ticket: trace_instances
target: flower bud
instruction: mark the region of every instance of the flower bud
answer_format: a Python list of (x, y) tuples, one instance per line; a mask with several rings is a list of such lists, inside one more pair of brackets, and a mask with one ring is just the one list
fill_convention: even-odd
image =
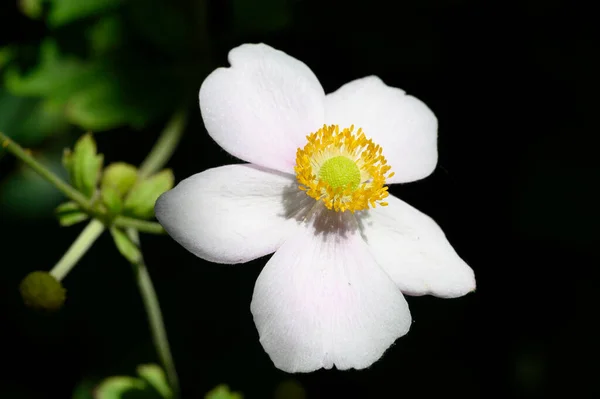
[(66, 297), (66, 291), (60, 282), (48, 272), (39, 271), (35, 271), (28, 274), (21, 282), (19, 289), (24, 302), (28, 307), (40, 310), (51, 311), (55, 311), (61, 308), (65, 301)]
[(102, 190), (111, 189), (115, 190), (118, 195), (123, 198), (127, 192), (131, 189), (136, 182), (137, 178), (137, 170), (135, 166), (122, 162), (115, 162), (117, 163), (112, 163), (105, 168), (102, 176), (101, 187)]
[(137, 183), (131, 190), (125, 200), (124, 205), (124, 213), (131, 216), (144, 219), (150, 218), (154, 216), (154, 205), (159, 196), (174, 187), (174, 175), (170, 169), (166, 169)]
[(103, 161), (103, 154), (97, 154), (97, 144), (90, 133), (84, 135), (76, 142), (73, 150), (65, 150), (63, 154), (63, 164), (68, 171), (72, 185), (77, 189), (83, 193), (86, 197), (91, 198), (94, 193), (100, 177)]

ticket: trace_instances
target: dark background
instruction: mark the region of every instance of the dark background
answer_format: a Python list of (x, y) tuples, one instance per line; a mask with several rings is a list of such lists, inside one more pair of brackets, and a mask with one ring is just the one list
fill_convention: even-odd
[[(437, 170), (426, 180), (391, 188), (391, 192), (436, 219), (462, 258), (475, 270), (478, 292), (451, 301), (429, 297), (408, 297), (414, 320), (411, 330), (368, 370), (341, 372), (333, 370), (290, 376), (275, 369), (260, 346), (249, 308), (254, 282), (267, 258), (236, 266), (214, 265), (192, 256), (168, 237), (142, 236), (144, 254), (158, 291), (185, 398), (199, 398), (218, 383), (226, 383), (249, 398), (271, 398), (278, 384), (292, 377), (304, 387), (308, 398), (452, 397), (485, 398), (598, 397), (598, 266), (599, 183), (597, 104), (599, 61), (597, 15), (573, 2), (532, 0), (500, 3), (477, 1), (345, 2), (265, 0), (252, 5), (242, 1), (156, 1), (144, 3), (130, 1), (63, 26), (51, 27), (43, 18), (29, 19), (14, 5), (0, 8), (0, 44), (19, 48), (18, 66), (23, 72), (35, 67), (41, 38), (55, 37), (63, 53), (86, 61), (114, 57), (143, 75), (156, 66), (169, 69), (160, 79), (151, 76), (139, 86), (122, 85), (123, 101), (135, 103), (140, 96), (157, 100), (141, 106), (150, 116), (137, 123), (110, 119), (95, 136), (107, 162), (122, 160), (139, 165), (178, 102), (187, 102), (191, 114), (185, 136), (169, 165), (179, 180), (210, 167), (236, 162), (207, 137), (197, 107), (197, 92), (203, 78), (215, 67), (225, 65), (228, 50), (244, 42), (265, 42), (307, 63), (329, 93), (350, 80), (373, 74), (423, 100), (438, 115), (440, 160)], [(4, 371), (0, 378), (0, 398), (68, 398), (78, 382), (134, 372), (136, 364), (156, 361), (139, 296), (128, 264), (115, 250), (109, 236), (103, 236), (65, 280), (68, 302), (58, 314), (42, 316), (23, 307), (17, 292), (19, 282), (30, 270), (49, 270), (83, 227), (60, 228), (51, 212), (61, 199), (41, 184), (29, 192), (12, 182), (23, 169), (7, 154), (0, 159), (0, 271), (0, 344)], [(118, 42), (108, 56), (91, 54), (81, 42), (82, 33), (107, 14), (124, 21), (126, 43)], [(60, 132), (44, 133), (25, 143), (41, 158), (71, 144), (92, 124), (67, 115)], [(176, 18), (161, 9), (175, 9)]]

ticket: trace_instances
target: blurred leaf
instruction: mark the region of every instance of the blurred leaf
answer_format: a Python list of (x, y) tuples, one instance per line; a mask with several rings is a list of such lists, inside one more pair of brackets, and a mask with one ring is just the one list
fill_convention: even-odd
[(136, 378), (123, 376), (118, 376), (114, 377), (110, 377), (106, 379), (96, 388), (94, 397), (97, 399), (136, 399), (149, 398), (145, 393), (145, 386), (144, 382)]
[(42, 4), (44, 0), (19, 0), (18, 3), (19, 8), (23, 14), (27, 16), (32, 19), (38, 19), (41, 17), (43, 9)]
[(98, 131), (107, 130), (113, 127), (127, 124), (128, 122), (135, 126), (141, 126), (144, 122), (146, 118), (142, 111), (129, 106), (125, 99), (117, 80), (99, 78), (95, 83), (71, 97), (66, 112), (71, 122), (80, 126), (84, 129)]
[(220, 385), (215, 388), (205, 395), (205, 399), (243, 399), (243, 395), (238, 392), (231, 392), (227, 385)]
[(242, 31), (259, 32), (265, 33), (279, 30), (287, 26), (292, 20), (291, 0), (264, 0), (259, 2), (255, 2), (244, 0), (232, 0), (233, 8), (233, 16), (234, 26)]
[(275, 399), (306, 399), (307, 397), (306, 393), (303, 387), (297, 381), (293, 380), (286, 380), (279, 384), (275, 392)]
[(59, 102), (64, 102), (75, 92), (79, 91), (83, 84), (94, 80), (95, 71), (81, 61), (73, 57), (61, 57), (56, 42), (51, 39), (45, 39), (40, 46), (40, 62), (33, 70), (23, 76), (14, 66), (7, 69), (4, 77), (7, 90), (16, 95), (23, 96), (47, 97)]
[(30, 146), (36, 145), (49, 136), (56, 136), (66, 131), (68, 125), (61, 107), (57, 107), (50, 103), (42, 101), (38, 99), (15, 96), (0, 88), (0, 130), (11, 136), (14, 140), (18, 141), (21, 145)]
[[(54, 209), (59, 203), (63, 199), (63, 195), (57, 189), (28, 167), (22, 167), (6, 177), (0, 184), (0, 201), (3, 215), (11, 216), (15, 218), (24, 218), (31, 219), (51, 217)], [(61, 177), (66, 177), (65, 172), (60, 163), (58, 154), (50, 154), (43, 157), (35, 157), (39, 162)]]
[[(57, 108), (64, 107), (64, 117), (69, 121), (87, 130), (100, 131), (126, 125), (138, 128), (171, 112), (185, 91), (182, 82), (169, 67), (162, 65), (154, 65), (138, 58), (135, 53), (125, 51), (107, 56), (99, 56), (97, 60), (83, 61), (71, 56), (61, 56), (56, 43), (48, 38), (42, 44), (40, 50), (40, 64), (23, 75), (15, 65), (7, 67), (4, 77), (6, 89), (14, 95), (21, 96), (43, 97)], [(111, 45), (105, 42), (97, 46)]]
[(173, 397), (173, 393), (167, 381), (166, 376), (163, 370), (158, 365), (152, 364), (138, 366), (137, 371), (138, 375), (139, 375), (160, 394), (162, 398), (169, 399)]
[(95, 399), (93, 396), (93, 392), (97, 384), (97, 383), (91, 380), (87, 379), (78, 384), (73, 392), (71, 399)]
[(115, 15), (111, 15), (101, 19), (92, 26), (87, 33), (93, 55), (102, 55), (119, 47), (123, 40), (123, 24), (120, 16)]
[(137, 265), (140, 261), (142, 256), (140, 251), (136, 244), (132, 242), (126, 234), (121, 230), (113, 226), (110, 230), (111, 234), (119, 252), (130, 262)]
[(122, 4), (122, 0), (51, 0), (51, 9), (47, 19), (50, 26), (55, 27), (61, 26), (84, 18), (100, 14), (118, 7)]
[(142, 181), (135, 185), (125, 200), (124, 208), (124, 212), (129, 215), (141, 218), (151, 218), (154, 214), (154, 206), (156, 201), (160, 195), (173, 187), (174, 183), (174, 175), (170, 169), (166, 169)]
[(60, 225), (65, 227), (73, 225), (88, 219), (88, 215), (82, 211), (77, 203), (73, 202), (67, 202), (60, 205), (56, 208), (55, 213), (59, 221)]
[(12, 60), (14, 56), (14, 52), (12, 48), (7, 46), (7, 47), (0, 48), (0, 71)]

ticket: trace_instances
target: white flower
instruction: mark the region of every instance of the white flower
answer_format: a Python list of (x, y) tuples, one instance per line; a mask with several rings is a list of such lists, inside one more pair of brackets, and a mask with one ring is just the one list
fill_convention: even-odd
[(231, 264), (246, 262), (275, 252), (264, 268), (255, 285), (251, 308), (263, 347), (277, 367), (288, 372), (309, 372), (320, 368), (359, 369), (372, 365), (396, 339), (407, 333), (412, 319), (402, 292), (409, 295), (429, 294), (447, 298), (461, 296), (475, 289), (474, 273), (456, 253), (437, 224), (427, 216), (387, 192), (384, 184), (404, 183), (424, 178), (433, 171), (437, 162), (437, 119), (428, 107), (398, 88), (388, 87), (374, 75), (353, 81), (327, 96), (314, 74), (304, 63), (264, 44), (245, 44), (229, 52), (230, 68), (218, 68), (206, 78), (199, 92), (201, 113), (208, 133), (226, 151), (249, 164), (225, 165), (193, 175), (159, 198), (155, 208), (158, 220), (175, 240), (203, 260)]

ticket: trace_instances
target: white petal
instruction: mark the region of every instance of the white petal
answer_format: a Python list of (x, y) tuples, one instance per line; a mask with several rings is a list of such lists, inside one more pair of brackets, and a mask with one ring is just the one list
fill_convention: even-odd
[(383, 153), (395, 174), (387, 183), (403, 183), (418, 180), (427, 176), (434, 170), (437, 163), (437, 119), (433, 113), (424, 103), (400, 89), (387, 86), (378, 77), (370, 76), (347, 83), (336, 91), (326, 96), (326, 123), (348, 127), (353, 124), (356, 129), (362, 128), (366, 135), (383, 148)]
[(386, 207), (378, 207), (361, 213), (359, 217), (362, 233), (378, 263), (389, 275), (405, 294), (414, 295), (431, 294), (440, 297), (458, 297), (476, 289), (476, 285), (473, 270), (458, 256), (441, 229), (431, 218), (390, 194), (386, 201), (390, 204)]
[(263, 44), (245, 44), (230, 51), (229, 56), (230, 68), (218, 68), (207, 77), (201, 87), (199, 95), (201, 112), (207, 131), (218, 144), (231, 154), (246, 161), (285, 172), (293, 173), (297, 148), (305, 146), (305, 137), (322, 126), (324, 118), (324, 92), (318, 80), (311, 70), (302, 62), (280, 51)]
[(156, 217), (172, 238), (198, 257), (211, 261), (230, 264), (245, 262), (268, 254), (277, 250), (294, 229), (298, 229), (299, 221), (305, 206), (315, 202), (299, 190), (293, 176), (265, 169), (254, 165), (243, 165), (229, 165), (207, 170), (192, 176), (180, 182), (177, 186), (160, 197), (155, 206)]
[(277, 368), (289, 372), (307, 372), (322, 368), (330, 368), (335, 365), (338, 369), (365, 368), (380, 358), (386, 349), (399, 337), (407, 333), (411, 323), (411, 316), (406, 302), (400, 291), (376, 263), (358, 232), (355, 218), (348, 212), (316, 211), (317, 216), (305, 224), (304, 228), (285, 242), (263, 269), (256, 283), (251, 308), (262, 345)]

